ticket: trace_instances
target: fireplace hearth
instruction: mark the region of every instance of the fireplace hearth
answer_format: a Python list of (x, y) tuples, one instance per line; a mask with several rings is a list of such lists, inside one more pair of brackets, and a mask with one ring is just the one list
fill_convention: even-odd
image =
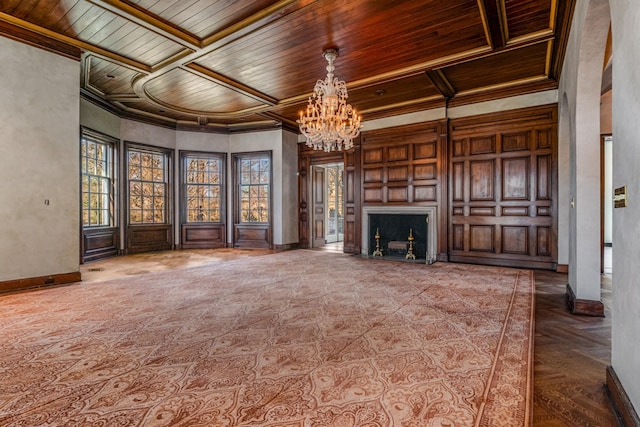
[(375, 236), (377, 231), (380, 236), (380, 247), (384, 256), (405, 257), (409, 244), (409, 239), (410, 232), (414, 238), (413, 249), (413, 253), (417, 259), (426, 260), (427, 234), (427, 215), (405, 214), (369, 214), (369, 248), (376, 248), (376, 243)]
[(398, 206), (373, 206), (363, 208), (362, 221), (362, 255), (373, 257), (373, 253), (376, 249), (376, 242), (375, 235), (377, 230), (380, 235), (380, 248), (383, 254), (382, 258), (392, 260), (405, 260), (409, 242), (408, 238), (411, 231), (413, 238), (413, 252), (419, 262), (433, 263), (436, 259), (437, 249), (436, 222), (436, 207)]

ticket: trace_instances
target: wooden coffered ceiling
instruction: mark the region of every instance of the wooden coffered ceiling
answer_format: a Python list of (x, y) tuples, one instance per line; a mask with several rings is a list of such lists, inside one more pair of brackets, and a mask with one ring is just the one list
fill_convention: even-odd
[(323, 48), (338, 47), (335, 76), (347, 82), (350, 103), (362, 114), (364, 121), (446, 105), (457, 105), (512, 95), (557, 88), (574, 0), (156, 0), (2, 0), (0, 7), (0, 34), (81, 60), (81, 88), (83, 96), (125, 117), (136, 118), (178, 129), (198, 129), (224, 132), (279, 127), (297, 129), (296, 116), (305, 106), (316, 80), (326, 76)]

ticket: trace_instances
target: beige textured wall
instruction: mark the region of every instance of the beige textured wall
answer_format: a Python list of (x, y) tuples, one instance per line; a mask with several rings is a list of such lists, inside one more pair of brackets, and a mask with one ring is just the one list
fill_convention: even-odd
[(613, 188), (628, 185), (628, 208), (613, 209), (613, 292), (612, 325), (612, 365), (621, 381), (635, 408), (636, 412), (640, 412), (640, 340), (640, 248), (640, 82), (638, 75), (640, 64), (640, 31), (640, 2), (636, 0), (616, 0), (610, 2), (613, 34), (613, 133), (615, 146), (613, 150)]
[(77, 62), (0, 36), (0, 165), (0, 281), (36, 277), (79, 271), (79, 86), (80, 66)]

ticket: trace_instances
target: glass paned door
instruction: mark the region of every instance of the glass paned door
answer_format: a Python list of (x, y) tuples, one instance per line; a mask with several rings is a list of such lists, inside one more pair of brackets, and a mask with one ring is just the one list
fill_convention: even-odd
[(326, 207), (325, 211), (326, 219), (326, 233), (325, 237), (326, 243), (332, 243), (344, 240), (344, 195), (343, 197), (344, 188), (343, 181), (344, 169), (343, 165), (333, 165), (327, 167), (325, 176), (326, 182)]

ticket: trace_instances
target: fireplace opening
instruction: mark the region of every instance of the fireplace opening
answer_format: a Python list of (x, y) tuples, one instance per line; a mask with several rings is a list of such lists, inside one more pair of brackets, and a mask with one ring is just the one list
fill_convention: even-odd
[(368, 255), (372, 256), (376, 250), (376, 232), (380, 235), (379, 246), (383, 258), (402, 260), (407, 259), (406, 256), (409, 246), (409, 239), (410, 233), (413, 237), (413, 253), (418, 261), (427, 259), (427, 242), (428, 224), (427, 220), (428, 216), (423, 214), (369, 214), (368, 247)]

